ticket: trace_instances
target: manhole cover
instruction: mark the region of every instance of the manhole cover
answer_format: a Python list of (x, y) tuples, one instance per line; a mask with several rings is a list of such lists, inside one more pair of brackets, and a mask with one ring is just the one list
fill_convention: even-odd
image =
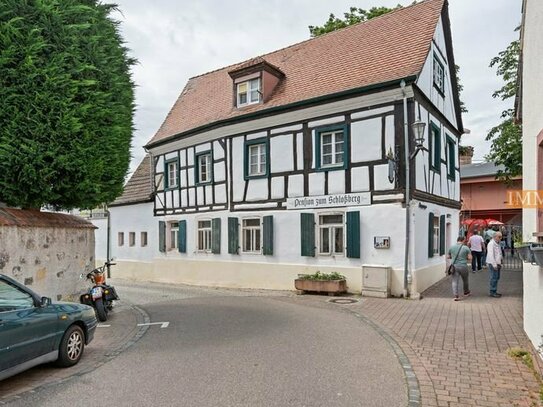
[(331, 299), (328, 301), (334, 303), (339, 304), (350, 304), (357, 303), (358, 301), (358, 300), (350, 298), (334, 298), (336, 299)]

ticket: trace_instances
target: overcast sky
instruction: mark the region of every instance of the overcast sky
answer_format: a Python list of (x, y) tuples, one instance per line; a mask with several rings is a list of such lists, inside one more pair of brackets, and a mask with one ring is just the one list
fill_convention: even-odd
[[(121, 12), (112, 15), (121, 21), (123, 36), (131, 53), (139, 62), (133, 69), (133, 78), (137, 86), (136, 93), (137, 110), (135, 117), (136, 132), (133, 141), (131, 171), (135, 169), (145, 154), (143, 147), (156, 132), (189, 78), (194, 76), (285, 47), (309, 38), (308, 25), (322, 25), (331, 13), (340, 16), (352, 6), (368, 9), (374, 6), (410, 5), (410, 0), (234, 0), (227, 1), (211, 0), (123, 0), (109, 1), (118, 4)], [(461, 67), (460, 76), (464, 89), (461, 97), (470, 112), (463, 115), (464, 127), (471, 130), (471, 134), (463, 136), (462, 144), (475, 146), (475, 160), (482, 160), (491, 145), (484, 140), (488, 130), (499, 122), (501, 112), (513, 102), (505, 104), (491, 97), (493, 91), (501, 87), (501, 80), (489, 66), (490, 60), (519, 35), (514, 30), (521, 20), (521, 0), (449, 0), (455, 62)]]

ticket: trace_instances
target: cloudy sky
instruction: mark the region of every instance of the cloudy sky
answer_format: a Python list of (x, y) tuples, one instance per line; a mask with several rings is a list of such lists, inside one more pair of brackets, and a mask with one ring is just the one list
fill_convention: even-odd
[[(234, 0), (227, 1), (210, 0), (106, 0), (119, 5), (120, 12), (112, 16), (121, 21), (122, 32), (132, 55), (140, 62), (133, 69), (133, 77), (137, 85), (136, 96), (137, 109), (135, 118), (136, 132), (133, 142), (131, 170), (132, 172), (145, 154), (142, 146), (148, 142), (157, 130), (190, 77), (248, 59), (310, 38), (308, 25), (322, 25), (331, 13), (340, 16), (352, 6), (368, 9), (374, 6), (410, 5), (411, 0)], [(491, 145), (484, 140), (488, 130), (499, 122), (501, 111), (512, 103), (504, 103), (491, 97), (493, 91), (501, 87), (501, 80), (489, 66), (490, 60), (519, 35), (514, 30), (520, 21), (521, 0), (449, 0), (453, 40), (456, 63), (461, 67), (460, 76), (464, 89), (462, 98), (470, 112), (463, 115), (464, 126), (471, 130), (471, 134), (464, 136), (462, 144), (475, 146), (475, 160), (482, 160)]]

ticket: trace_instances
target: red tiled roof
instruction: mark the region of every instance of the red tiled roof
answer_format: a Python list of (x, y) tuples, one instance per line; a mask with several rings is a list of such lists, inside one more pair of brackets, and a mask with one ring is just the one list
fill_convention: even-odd
[[(192, 78), (188, 82), (163, 123), (149, 144), (219, 121), (271, 108), (344, 91), (400, 79), (419, 74), (427, 57), (431, 43), (445, 0), (428, 0), (346, 28), (323, 35), (262, 56)], [(286, 75), (274, 91), (274, 95), (265, 103), (250, 105), (241, 109), (233, 106), (233, 87), (229, 72), (261, 59), (281, 70)]]
[(38, 210), (27, 210), (11, 208), (0, 208), (0, 226), (38, 227), (63, 228), (96, 228), (93, 224), (78, 216), (53, 212), (42, 212)]
[(149, 155), (146, 155), (124, 187), (123, 194), (114, 201), (110, 206), (114, 206), (152, 201), (152, 194), (153, 190), (152, 186), (151, 169), (151, 159)]

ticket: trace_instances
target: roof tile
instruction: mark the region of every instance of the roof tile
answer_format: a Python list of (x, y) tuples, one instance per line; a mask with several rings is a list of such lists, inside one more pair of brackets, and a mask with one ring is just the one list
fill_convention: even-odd
[[(383, 83), (418, 74), (422, 70), (445, 0), (426, 0), (417, 4), (400, 9), (370, 20), (336, 31), (224, 68), (191, 78), (185, 87), (161, 126), (149, 144), (219, 121), (266, 109), (375, 84)], [(286, 75), (275, 91), (273, 97), (264, 103), (251, 105), (238, 109), (231, 103), (234, 99), (232, 80), (227, 73), (263, 60), (281, 70)]]

